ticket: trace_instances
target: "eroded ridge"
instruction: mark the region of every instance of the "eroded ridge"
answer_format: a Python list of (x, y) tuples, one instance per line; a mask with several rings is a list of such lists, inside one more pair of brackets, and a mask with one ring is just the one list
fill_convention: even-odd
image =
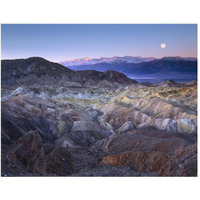
[(60, 65), (36, 58), (18, 62), (14, 64), (10, 61), (2, 65), (3, 72), (2, 91), (1, 135), (2, 149), (2, 176), (197, 176), (197, 82), (179, 83), (168, 81), (154, 84), (148, 83), (140, 84), (117, 72), (111, 71), (106, 72), (88, 71), (75, 72)]

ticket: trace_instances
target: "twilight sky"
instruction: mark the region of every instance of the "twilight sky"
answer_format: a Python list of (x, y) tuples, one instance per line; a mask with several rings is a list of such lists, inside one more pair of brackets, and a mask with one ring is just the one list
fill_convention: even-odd
[[(92, 58), (101, 57), (124, 56), (160, 57), (169, 56), (197, 57), (197, 25), (193, 24), (162, 24), (116, 24), (112, 25), (108, 24), (89, 24), (85, 25), (75, 24), (1, 24), (1, 59), (7, 59), (26, 58), (34, 56), (39, 56), (51, 61), (60, 61), (86, 57)], [(167, 45), (165, 49), (161, 48), (161, 43), (165, 43)]]

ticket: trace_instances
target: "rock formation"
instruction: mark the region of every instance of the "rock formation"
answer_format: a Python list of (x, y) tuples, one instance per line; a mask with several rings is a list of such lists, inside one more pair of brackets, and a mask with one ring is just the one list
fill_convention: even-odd
[(2, 61), (1, 138), (2, 165), (1, 176), (8, 176), (197, 176), (197, 153), (196, 149), (197, 139), (197, 82), (183, 83), (178, 83), (171, 81), (153, 84), (140, 84), (121, 73), (113, 71), (102, 72), (94, 71), (73, 71), (58, 64), (47, 61), (41, 58), (28, 58), (30, 59), (10, 60)]

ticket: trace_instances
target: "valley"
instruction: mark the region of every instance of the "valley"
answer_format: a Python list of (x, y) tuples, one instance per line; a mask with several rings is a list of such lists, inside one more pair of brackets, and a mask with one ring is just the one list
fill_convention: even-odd
[(197, 59), (192, 57), (178, 57), (180, 56), (172, 57), (155, 58), (151, 57), (138, 57), (128, 56), (120, 57), (114, 56), (116, 57), (110, 57), (106, 58), (102, 57), (95, 59), (85, 58), (68, 61), (63, 61), (59, 63), (73, 70), (95, 70), (104, 72), (108, 70), (112, 70), (120, 72), (126, 75), (130, 78), (137, 80), (146, 79), (150, 79), (147, 81), (154, 81), (154, 82), (158, 79), (169, 80), (169, 79), (178, 80), (182, 82), (186, 80), (197, 80)]
[(1, 139), (2, 159), (1, 176), (132, 176), (197, 176), (197, 81), (178, 83), (171, 80), (154, 83), (140, 83), (129, 78), (121, 72), (109, 70), (104, 72), (91, 70), (79, 71), (74, 71), (57, 63), (53, 63), (39, 57), (33, 57), (28, 59), (2, 60), (1, 117)]

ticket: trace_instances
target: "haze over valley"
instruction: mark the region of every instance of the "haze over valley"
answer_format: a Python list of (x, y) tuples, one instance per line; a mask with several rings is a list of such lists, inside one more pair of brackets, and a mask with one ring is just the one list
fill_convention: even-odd
[(114, 56), (116, 57), (104, 58), (101, 57), (93, 59), (87, 58), (77, 59), (69, 61), (63, 61), (59, 63), (71, 69), (76, 70), (93, 70), (102, 71), (113, 70), (121, 72), (125, 74), (130, 78), (137, 79), (138, 81), (147, 79), (151, 79), (155, 82), (161, 80), (166, 80), (170, 79), (182, 81), (197, 80), (197, 59), (193, 57), (165, 57), (158, 59), (151, 57), (138, 57), (128, 56), (120, 57)]

